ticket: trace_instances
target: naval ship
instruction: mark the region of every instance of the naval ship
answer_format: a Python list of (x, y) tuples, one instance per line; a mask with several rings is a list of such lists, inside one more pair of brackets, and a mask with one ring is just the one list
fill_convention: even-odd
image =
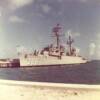
[[(48, 46), (43, 48), (42, 50), (38, 51), (34, 50), (34, 52), (30, 53), (19, 53), (20, 66), (26, 67), (27, 66), (43, 66), (47, 65), (45, 66), (52, 65), (59, 65), (74, 64), (79, 64), (86, 63), (87, 61), (87, 60), (78, 54), (77, 51), (72, 45), (74, 41), (75, 40), (73, 40), (71, 35), (69, 35), (67, 40), (66, 41), (66, 46), (64, 46), (60, 43), (61, 29), (62, 29), (60, 25), (58, 24), (52, 29), (52, 33), (54, 33), (53, 35), (56, 39), (56, 45), (52, 44), (51, 44)], [(67, 47), (67, 51), (66, 49)]]

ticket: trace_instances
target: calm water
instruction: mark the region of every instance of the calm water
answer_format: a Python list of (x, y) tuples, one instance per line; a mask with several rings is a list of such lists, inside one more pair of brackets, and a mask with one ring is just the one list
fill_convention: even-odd
[(22, 81), (24, 80), (25, 81), (30, 81), (43, 82), (47, 82), (64, 83), (77, 83), (94, 84), (100, 84), (100, 61), (93, 61), (91, 62), (86, 64), (76, 65), (57, 66), (51, 66), (41, 67), (25, 68), (1, 68), (0, 71), (0, 79), (19, 80)]

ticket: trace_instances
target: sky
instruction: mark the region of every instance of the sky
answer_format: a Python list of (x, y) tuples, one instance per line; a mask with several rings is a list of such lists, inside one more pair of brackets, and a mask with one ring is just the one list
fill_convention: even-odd
[(75, 43), (73, 43), (73, 46), (77, 48), (80, 52), (80, 56), (81, 55), (87, 58), (94, 59), (100, 59), (100, 0), (0, 0), (0, 58), (15, 57), (17, 57), (17, 51), (26, 50), (27, 52), (32, 51), (36, 49), (40, 49), (49, 44), (53, 43), (55, 38), (53, 36), (52, 29), (55, 25), (59, 23), (62, 27), (61, 34), (64, 34), (65, 37), (61, 37), (61, 41), (63, 45), (66, 45), (66, 41), (68, 37), (68, 32), (70, 31), (72, 36), (74, 39)]

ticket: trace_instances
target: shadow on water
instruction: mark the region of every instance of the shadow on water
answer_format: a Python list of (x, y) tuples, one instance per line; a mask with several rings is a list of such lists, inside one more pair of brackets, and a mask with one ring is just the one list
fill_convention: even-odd
[(1, 68), (0, 71), (0, 78), (2, 79), (15, 80), (30, 81), (43, 82), (47, 82), (64, 83), (71, 83), (88, 84), (100, 84), (100, 61), (93, 61), (85, 64), (75, 65), (71, 65), (57, 66), (53, 66), (37, 67), (21, 68)]

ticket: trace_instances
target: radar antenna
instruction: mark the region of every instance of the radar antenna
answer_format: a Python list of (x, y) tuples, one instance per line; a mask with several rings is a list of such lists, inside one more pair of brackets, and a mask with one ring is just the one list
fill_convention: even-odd
[(67, 41), (67, 43), (69, 47), (69, 54), (72, 55), (72, 44), (74, 41), (71, 36), (70, 34)]
[(57, 48), (59, 48), (60, 44), (60, 37), (59, 39), (60, 35), (61, 34), (59, 34), (61, 29), (60, 24), (58, 24), (52, 29), (54, 30), (52, 30), (55, 35), (55, 36), (57, 40)]

